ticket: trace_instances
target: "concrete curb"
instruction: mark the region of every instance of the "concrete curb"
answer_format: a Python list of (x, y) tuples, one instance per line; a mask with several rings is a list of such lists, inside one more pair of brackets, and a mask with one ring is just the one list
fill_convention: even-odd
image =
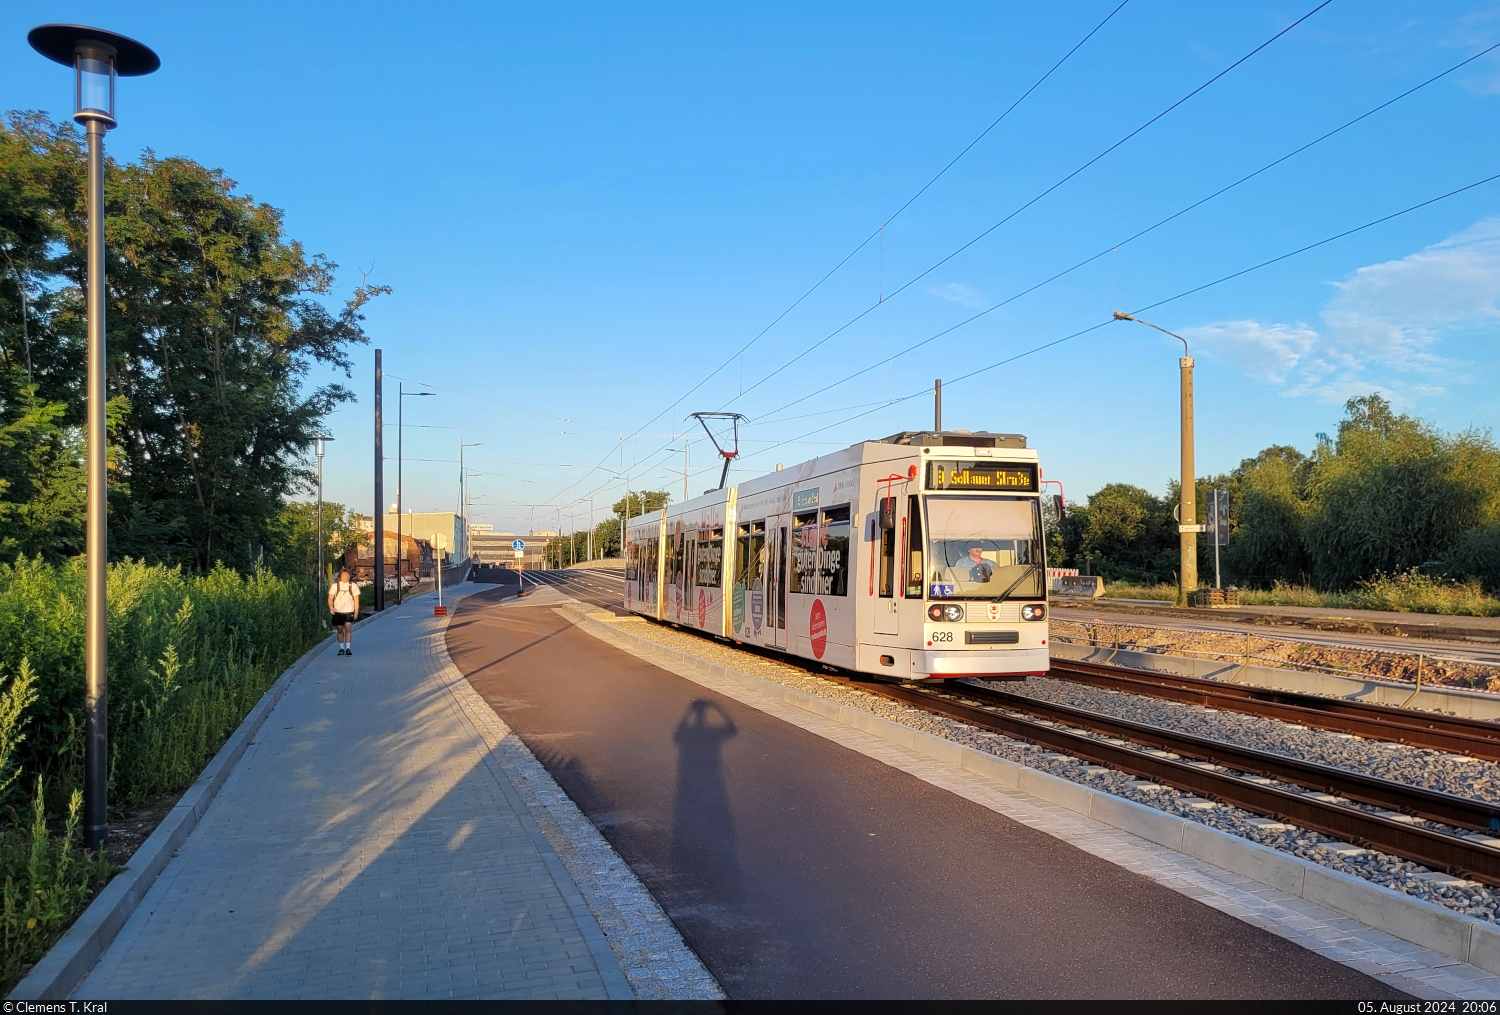
[(452, 613), (443, 617), (422, 618), (435, 624), (429, 636), (441, 665), (435, 679), (442, 685), (479, 748), (482, 762), (506, 798), (557, 887), (583, 938), (607, 994), (607, 1001), (634, 1001), (636, 995), (598, 919), (556, 850), (497, 757), (498, 746), (490, 748), (485, 732), (485, 712), (498, 719), (451, 660), (446, 647), (446, 632), (454, 617)]
[(327, 647), (331, 634), (306, 652), (276, 680), (144, 843), (136, 850), (124, 871), (112, 878), (59, 941), (36, 964), (5, 999), (9, 1001), (59, 1001), (67, 999), (89, 973), (118, 934), (169, 861), (195, 827), (289, 685), (312, 660)]
[(1500, 927), (1447, 909), (1208, 826), (947, 740), (818, 696), (698, 658), (583, 614), (578, 624), (637, 655), (658, 657), (745, 687), (954, 767), (1047, 801), (1287, 893), (1324, 906), (1407, 941), (1493, 973), (1500, 973)]

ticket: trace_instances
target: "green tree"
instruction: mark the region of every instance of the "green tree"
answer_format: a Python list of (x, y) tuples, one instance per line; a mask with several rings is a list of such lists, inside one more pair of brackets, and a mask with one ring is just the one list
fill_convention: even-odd
[[(287, 502), (268, 525), (271, 540), (267, 548), (270, 568), (279, 575), (315, 578), (317, 567), (317, 503), (313, 502)], [(336, 569), (338, 560), (346, 548), (358, 539), (357, 516), (340, 503), (323, 501), (324, 565), (332, 564)]]
[(1227, 568), (1237, 583), (1268, 587), (1278, 581), (1305, 582), (1313, 566), (1302, 536), (1308, 509), (1305, 492), (1311, 460), (1290, 446), (1273, 446), (1242, 462), (1232, 475), (1230, 520), (1232, 533), (1224, 555)]
[(1309, 505), (1304, 537), (1318, 584), (1339, 589), (1376, 574), (1401, 572), (1440, 558), (1453, 547), (1463, 532), (1493, 518), (1500, 491), (1500, 451), (1487, 433), (1471, 431), (1449, 436), (1416, 417), (1396, 413), (1379, 394), (1350, 399), (1336, 439), (1322, 437), (1313, 457), (1307, 488)]
[(1077, 511), (1080, 533), (1075, 557), (1091, 558), (1095, 573), (1151, 581), (1162, 580), (1176, 570), (1176, 538), (1170, 503), (1137, 486), (1116, 483), (1107, 485), (1090, 497), (1084, 508)]
[(621, 518), (608, 518), (596, 525), (595, 530), (595, 557), (620, 557), (620, 538)]
[[(631, 491), (630, 496), (630, 507), (629, 516), (633, 519), (639, 516), (665, 507), (670, 501), (670, 493), (666, 491)], [(623, 497), (613, 504), (612, 511), (615, 515), (623, 517), (626, 501)]]
[[(104, 180), (108, 246), (108, 384), (111, 420), (110, 553), (210, 568), (217, 560), (245, 569), (271, 539), (284, 494), (309, 486), (308, 447), (324, 414), (353, 395), (338, 383), (302, 390), (313, 363), (349, 371), (349, 346), (366, 342), (361, 326), (365, 304), (388, 288), (361, 282), (333, 311), (323, 304), (333, 296), (336, 266), (285, 235), (280, 211), (243, 196), (223, 173), (181, 158), (161, 158), (147, 151), (136, 164), (106, 163)], [(63, 553), (77, 547), (81, 500), (67, 496), (79, 468), (84, 323), (82, 286), (86, 247), (83, 153), (77, 128), (34, 114), (12, 114), (0, 132), (0, 243), (6, 271), (0, 290), (0, 476), (5, 517), (22, 521), (3, 553), (21, 553), (29, 541)]]

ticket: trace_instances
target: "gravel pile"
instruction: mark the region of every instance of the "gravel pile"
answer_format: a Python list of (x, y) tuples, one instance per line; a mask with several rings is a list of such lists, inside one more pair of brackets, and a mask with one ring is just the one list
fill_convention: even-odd
[[(978, 729), (967, 724), (906, 706), (809, 673), (801, 667), (767, 658), (694, 634), (643, 620), (618, 623), (623, 631), (708, 661), (761, 677), (1039, 770), (1181, 816), (1480, 919), (1495, 922), (1500, 906), (1500, 890), (1450, 877), (1400, 858), (1357, 848), (1312, 831), (1273, 822), (1253, 813), (1207, 800), (1045, 748)], [(1181, 727), (1216, 737), (1276, 735), (1268, 730), (1249, 732), (1251, 723), (1287, 724), (1208, 709), (1086, 688), (1063, 681), (1033, 678), (1022, 683), (1006, 682), (999, 687), (1043, 696), (1082, 692), (1127, 701), (1111, 703), (1111, 714), (1133, 719), (1138, 716), (1116, 710), (1160, 706), (1198, 711), (1199, 716), (1164, 720), (1139, 713), (1139, 721), (1200, 723)], [(1374, 765), (1389, 748), (1377, 743), (1314, 730), (1287, 728), (1281, 736), (1294, 738), (1308, 750), (1317, 750), (1316, 739), (1300, 740), (1302, 733), (1324, 738)], [(1395, 779), (1395, 770), (1421, 775), (1422, 757), (1435, 756), (1454, 769), (1429, 778), (1454, 780), (1461, 762), (1439, 752), (1400, 747), (1408, 757), (1384, 760), (1386, 769), (1363, 769)], [(1455, 792), (1478, 796), (1474, 785), (1482, 779), (1489, 793), (1484, 799), (1495, 799), (1495, 764), (1471, 761), (1466, 767), (1475, 770)], [(1298, 753), (1299, 757), (1348, 765), (1340, 756)], [(1099, 707), (1087, 700), (1058, 697), (1047, 699), (1092, 708)], [(1268, 747), (1268, 741), (1238, 741), (1250, 746)]]

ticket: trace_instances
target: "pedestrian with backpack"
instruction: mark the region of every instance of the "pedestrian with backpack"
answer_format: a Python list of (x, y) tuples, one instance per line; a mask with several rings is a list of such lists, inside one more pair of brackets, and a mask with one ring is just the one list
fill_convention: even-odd
[(350, 574), (348, 568), (339, 570), (338, 581), (329, 588), (328, 605), (332, 622), (340, 648), (338, 654), (342, 656), (352, 655), (352, 628), (357, 616), (359, 605), (359, 589), (349, 580)]

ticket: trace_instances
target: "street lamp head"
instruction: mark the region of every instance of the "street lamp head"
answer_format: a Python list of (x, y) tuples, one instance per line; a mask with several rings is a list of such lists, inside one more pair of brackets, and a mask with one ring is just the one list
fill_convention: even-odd
[(1113, 319), (1118, 321), (1123, 320), (1136, 320), (1133, 316), (1125, 312), (1116, 310), (1113, 314)]
[(75, 119), (81, 122), (100, 120), (107, 128), (115, 126), (115, 76), (139, 76), (155, 72), (160, 66), (159, 56), (148, 47), (127, 37), (92, 27), (67, 24), (46, 24), (32, 29), (28, 34), (28, 41), (35, 50), (52, 60), (75, 68)]

